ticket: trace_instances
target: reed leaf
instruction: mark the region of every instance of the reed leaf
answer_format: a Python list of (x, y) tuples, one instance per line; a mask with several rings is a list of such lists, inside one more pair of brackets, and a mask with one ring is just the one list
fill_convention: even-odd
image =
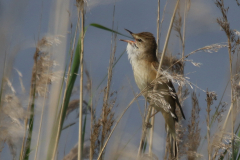
[(125, 37), (127, 37), (131, 39), (134, 39), (132, 37), (128, 36), (114, 30), (108, 28), (96, 23), (92, 23), (89, 25), (100, 29), (101, 29), (115, 33), (121, 35)]
[[(53, 147), (56, 142), (58, 146), (59, 138), (60, 136), (56, 140), (56, 136), (58, 129), (59, 122), (60, 120), (60, 125), (59, 136), (60, 134), (61, 136), (61, 132), (63, 128), (63, 124), (65, 119), (68, 106), (73, 88), (74, 84), (76, 80), (79, 68), (80, 62), (80, 60), (81, 40), (79, 37), (77, 44), (73, 61), (71, 68), (69, 79), (66, 90), (66, 95), (64, 101), (63, 99), (62, 112), (59, 113), (55, 122), (54, 123), (54, 127), (53, 127), (51, 140), (49, 146), (47, 159), (51, 159), (54, 155), (53, 154)], [(85, 30), (84, 35), (87, 29), (86, 27)]]

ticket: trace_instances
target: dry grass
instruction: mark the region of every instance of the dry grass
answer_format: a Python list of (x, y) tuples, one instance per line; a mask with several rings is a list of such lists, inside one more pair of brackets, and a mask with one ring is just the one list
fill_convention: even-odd
[[(227, 36), (227, 43), (217, 43), (200, 48), (188, 54), (185, 54), (185, 46), (186, 22), (188, 13), (190, 9), (191, 1), (185, 0), (184, 9), (182, 13), (179, 6), (174, 19), (173, 28), (175, 30), (180, 41), (182, 53), (180, 58), (173, 56), (169, 53), (164, 56), (167, 49), (167, 39), (160, 66), (158, 69), (160, 76), (151, 84), (154, 86), (159, 83), (170, 81), (179, 86), (177, 94), (180, 102), (184, 110), (189, 110), (190, 114), (186, 121), (182, 121), (181, 112), (177, 109), (176, 113), (179, 118), (179, 123), (176, 123), (177, 142), (178, 154), (176, 158), (171, 157), (169, 149), (170, 144), (168, 136), (166, 142), (165, 155), (160, 156), (153, 152), (152, 143), (145, 142), (147, 131), (151, 126), (148, 122), (150, 116), (150, 111), (140, 114), (146, 118), (145, 122), (139, 121), (139, 126), (143, 123), (142, 139), (139, 138), (140, 146), (134, 146), (132, 150), (127, 153), (119, 151), (116, 159), (119, 159), (128, 154), (129, 159), (136, 159), (137, 155), (133, 150), (139, 147), (138, 159), (151, 160), (163, 159), (179, 160), (183, 159), (194, 160), (206, 158), (213, 160), (218, 159), (237, 159), (240, 146), (239, 129), (239, 113), (240, 81), (238, 60), (234, 61), (240, 50), (239, 30), (231, 29), (228, 14), (229, 8), (225, 6), (224, 0), (216, 0), (215, 3), (223, 16), (216, 21)], [(11, 81), (9, 77), (3, 76), (1, 92), (0, 115), (0, 154), (3, 150), (4, 144), (7, 144), (13, 159), (19, 159), (18, 154), (20, 147), (16, 144), (23, 138), (20, 158), (30, 159), (28, 149), (36, 151), (35, 160), (37, 156), (39, 141), (36, 146), (31, 146), (31, 142), (33, 123), (36, 113), (34, 107), (36, 104), (35, 99), (40, 97), (44, 99), (43, 106), (47, 105), (46, 101), (49, 93), (49, 85), (56, 82), (54, 80), (59, 78), (50, 70), (57, 64), (51, 58), (48, 48), (55, 44), (60, 44), (59, 36), (53, 37), (44, 37), (37, 43), (36, 50), (33, 58), (34, 64), (32, 70), (28, 108), (23, 108), (23, 101)], [(101, 95), (102, 104), (95, 103), (96, 96), (92, 90), (92, 80), (90, 74), (87, 69), (83, 68), (83, 64), (84, 58), (82, 54), (81, 59), (81, 80), (80, 99), (72, 99), (69, 103), (66, 111), (66, 115), (59, 124), (63, 122), (65, 118), (69, 118), (72, 112), (79, 108), (79, 124), (83, 124), (82, 117), (91, 114), (91, 118), (88, 118), (86, 124), (90, 124), (90, 128), (85, 128), (80, 125), (79, 138), (79, 143), (75, 145), (63, 159), (68, 160), (85, 158), (90, 160), (97, 159), (105, 160), (106, 147), (115, 129), (123, 116), (135, 100), (147, 90), (147, 88), (136, 95), (134, 95), (133, 99), (125, 109), (122, 114), (115, 112), (115, 109), (118, 95), (118, 91), (113, 91), (112, 86), (112, 79), (118, 75), (113, 75), (113, 69), (115, 61), (116, 41), (116, 35), (115, 32), (112, 36), (111, 52), (109, 60), (108, 77), (106, 84)], [(214, 102), (216, 99), (216, 93), (202, 90), (206, 93), (206, 109), (200, 108), (198, 92), (189, 90), (195, 85), (187, 78), (184, 72), (185, 67), (185, 63), (190, 63), (195, 66), (200, 67), (201, 63), (188, 59), (191, 55), (200, 52), (206, 52), (211, 53), (215, 52), (224, 47), (228, 47), (230, 70), (231, 94), (231, 104), (226, 117), (224, 116), (229, 104), (218, 98), (220, 104), (214, 108)], [(169, 104), (161, 96), (167, 93), (153, 92), (148, 94), (158, 106), (162, 106), (167, 110)], [(70, 75), (77, 36), (78, 27), (76, 27), (70, 52), (70, 59), (69, 66), (66, 67), (67, 83)], [(166, 10), (166, 3), (161, 21), (159, 15), (157, 19), (157, 34), (161, 36), (161, 28)], [(83, 1), (79, 0), (76, 7), (80, 8), (79, 13), (82, 12), (82, 33), (84, 24), (84, 6)], [(26, 94), (21, 72), (16, 69), (21, 87), (22, 92)], [(65, 97), (67, 91), (64, 85), (60, 95), (59, 106), (63, 107), (62, 101)], [(207, 148), (203, 149), (208, 153), (204, 155), (200, 150), (200, 144), (207, 140)], [(206, 123), (202, 123), (200, 117), (200, 111), (206, 113)], [(57, 157), (59, 143), (57, 142), (54, 147), (55, 147), (53, 155)], [(192, 105), (185, 103), (191, 92)], [(58, 127), (59, 133), (53, 138), (60, 139), (61, 127)], [(42, 120), (41, 118), (38, 134), (38, 142), (41, 132), (41, 128)], [(114, 24), (115, 11), (113, 11), (113, 20), (112, 29), (116, 28)], [(150, 146), (149, 150), (144, 150), (143, 143)], [(82, 139), (83, 132), (89, 134), (86, 139)], [(83, 41), (84, 35), (82, 34), (81, 51), (83, 54)], [(77, 123), (75, 122), (64, 128), (65, 130)], [(134, 145), (126, 141), (126, 146)], [(44, 108), (42, 108), (42, 119), (44, 112)], [(77, 22), (80, 23), (80, 15)], [(231, 126), (231, 130), (225, 126)], [(235, 4), (240, 5), (237, 0)], [(162, 54), (157, 50), (158, 55)], [(87, 97), (82, 97), (86, 93)]]
[(187, 151), (187, 155), (189, 159), (194, 159), (199, 157), (199, 154), (197, 154), (197, 150), (200, 143), (201, 138), (200, 134), (199, 117), (200, 107), (198, 101), (198, 99), (195, 92), (193, 92), (192, 95), (192, 105), (191, 118), (187, 127), (187, 138), (188, 138), (186, 147), (188, 148)]
[(215, 92), (208, 92), (208, 90), (206, 94), (207, 96), (206, 100), (207, 102), (207, 106), (206, 110), (207, 114), (206, 122), (207, 126), (207, 133), (208, 149), (208, 159), (212, 159), (212, 152), (210, 136), (210, 119), (211, 119), (210, 115), (212, 108), (211, 110), (211, 105), (212, 105), (214, 100), (217, 100), (217, 96)]

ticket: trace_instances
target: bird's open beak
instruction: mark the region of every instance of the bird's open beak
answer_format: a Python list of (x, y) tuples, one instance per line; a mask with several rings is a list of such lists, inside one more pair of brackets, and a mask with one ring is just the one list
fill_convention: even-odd
[(120, 41), (123, 41), (129, 43), (135, 43), (135, 42), (130, 40), (126, 40), (120, 39)]
[[(123, 41), (131, 44), (136, 42), (131, 40), (126, 40), (120, 39), (120, 41)], [(129, 31), (130, 30), (124, 29), (131, 34), (133, 37), (133, 32)]]
[(130, 31), (131, 30), (126, 29), (124, 29), (132, 35), (134, 33)]

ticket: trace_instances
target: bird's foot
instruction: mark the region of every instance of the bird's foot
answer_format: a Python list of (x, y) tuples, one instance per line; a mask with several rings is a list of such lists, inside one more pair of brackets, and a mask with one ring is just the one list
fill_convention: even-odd
[(152, 126), (152, 124), (148, 122), (147, 124), (146, 122), (146, 128), (151, 128)]
[(150, 118), (156, 115), (159, 111), (157, 111), (151, 115)]

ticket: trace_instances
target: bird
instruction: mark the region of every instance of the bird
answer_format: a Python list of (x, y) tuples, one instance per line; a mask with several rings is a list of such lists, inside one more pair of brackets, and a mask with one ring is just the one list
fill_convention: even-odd
[[(181, 112), (183, 118), (186, 119), (184, 114), (174, 87), (172, 81), (162, 74), (156, 80), (157, 73), (157, 69), (159, 65), (158, 59), (156, 55), (156, 50), (157, 46), (155, 38), (152, 33), (148, 32), (134, 33), (126, 29), (125, 30), (130, 33), (134, 40), (127, 40), (119, 39), (122, 41), (127, 42), (127, 49), (128, 58), (132, 66), (135, 81), (138, 87), (141, 91), (146, 89), (146, 92), (141, 93), (149, 103), (156, 109), (157, 112), (160, 111), (165, 119), (165, 129), (170, 137), (170, 151), (172, 155), (176, 157), (177, 153), (177, 144), (176, 137), (175, 122), (178, 122), (178, 117), (175, 112), (176, 108), (176, 104), (178, 106)], [(154, 86), (153, 84), (157, 85), (155, 90), (153, 90)], [(155, 103), (150, 103), (151, 101)], [(152, 82), (157, 81), (154, 83)]]

